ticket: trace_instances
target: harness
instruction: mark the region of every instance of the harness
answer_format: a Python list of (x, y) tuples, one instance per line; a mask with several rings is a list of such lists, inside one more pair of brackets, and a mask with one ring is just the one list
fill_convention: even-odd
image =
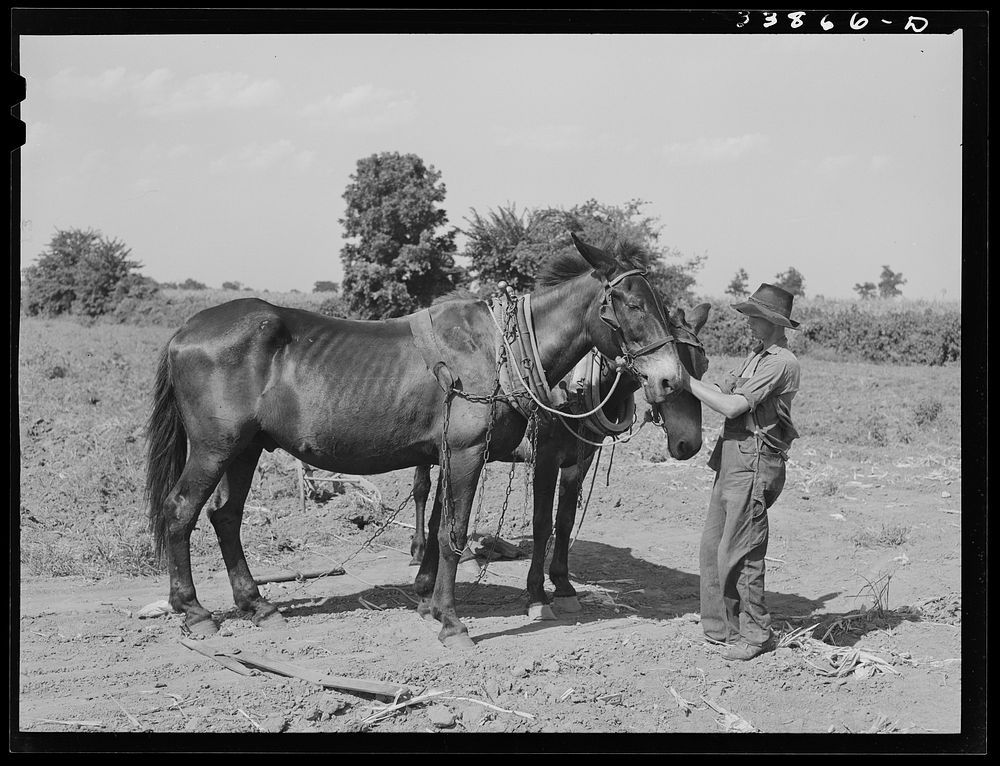
[[(507, 288), (489, 303), (490, 314), (496, 326), (496, 359), (500, 359), (502, 354), (506, 352), (504, 364), (500, 368), (500, 384), (510, 405), (526, 419), (547, 406), (558, 408), (566, 403), (565, 391), (558, 387), (553, 391), (548, 384), (544, 367), (540, 360), (534, 327), (529, 294), (515, 298), (512, 289)], [(498, 318), (498, 313), (501, 318), (513, 315), (514, 320), (505, 327)]]

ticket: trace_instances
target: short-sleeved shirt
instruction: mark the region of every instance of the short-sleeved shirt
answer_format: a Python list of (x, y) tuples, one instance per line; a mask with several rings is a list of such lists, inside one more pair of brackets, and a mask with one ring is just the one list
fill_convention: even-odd
[(799, 362), (787, 346), (787, 341), (779, 341), (766, 348), (758, 349), (746, 359), (742, 365), (731, 372), (733, 383), (731, 393), (745, 396), (750, 406), (750, 411), (734, 419), (726, 419), (723, 431), (723, 439), (745, 439), (756, 431), (766, 443), (778, 450), (786, 453), (792, 442), (799, 435), (791, 419), (791, 403), (799, 388), (800, 372)]

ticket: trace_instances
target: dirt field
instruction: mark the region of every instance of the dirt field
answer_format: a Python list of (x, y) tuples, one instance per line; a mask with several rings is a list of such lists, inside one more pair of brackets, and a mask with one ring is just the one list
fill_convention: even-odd
[[(465, 737), (461, 735), (562, 734), (546, 749), (599, 751), (620, 748), (602, 734), (649, 734), (636, 748), (673, 751), (680, 736), (732, 733), (811, 734), (958, 735), (976, 721), (963, 721), (962, 510), (960, 368), (894, 368), (803, 359), (803, 389), (794, 406), (802, 437), (794, 446), (784, 493), (771, 511), (766, 595), (783, 646), (749, 663), (724, 662), (718, 649), (703, 643), (698, 618), (698, 542), (713, 475), (705, 464), (722, 419), (705, 410), (705, 448), (689, 462), (668, 459), (661, 435), (649, 427), (614, 452), (604, 449), (585, 519), (570, 554), (570, 569), (584, 608), (551, 621), (531, 621), (525, 613), (527, 558), (461, 565), (458, 609), (477, 647), (465, 653), (448, 652), (413, 609), (409, 505), (389, 525), (379, 526), (407, 497), (411, 471), (368, 477), (381, 493), (382, 510), (351, 490), (301, 509), (292, 458), (277, 452), (262, 461), (244, 520), (244, 540), (253, 571), (344, 566), (344, 575), (261, 586), (288, 619), (284, 627), (259, 629), (237, 612), (211, 528), (203, 517), (193, 542), (199, 598), (223, 623), (219, 635), (199, 643), (212, 651), (278, 660), (317, 673), (407, 685), (414, 704), (389, 712), (390, 700), (345, 692), (265, 671), (236, 672), (184, 646), (179, 614), (142, 618), (141, 609), (167, 597), (167, 577), (150, 565), (141, 496), (144, 420), (156, 352), (168, 331), (22, 319), (20, 368), (20, 590), (15, 590), (17, 683), (14, 749), (116, 749), (133, 740), (162, 749), (211, 749), (211, 734), (269, 734), (226, 743), (226, 750), (313, 749), (372, 751), (403, 746), (392, 734), (435, 734), (401, 741), (416, 749), (532, 749), (532, 739)], [(523, 469), (518, 468), (504, 525), (497, 514), (507, 485), (507, 465), (491, 464), (478, 534), (496, 534), (528, 551), (530, 530)], [(732, 359), (713, 359), (707, 380), (727, 370)], [(755, 749), (754, 744), (725, 745), (710, 737), (710, 749)], [(844, 736), (829, 749), (854, 749), (857, 740)], [(329, 739), (303, 736), (349, 732), (353, 738)], [(908, 750), (923, 738), (914, 736), (893, 747)], [(149, 740), (141, 733), (189, 735)]]

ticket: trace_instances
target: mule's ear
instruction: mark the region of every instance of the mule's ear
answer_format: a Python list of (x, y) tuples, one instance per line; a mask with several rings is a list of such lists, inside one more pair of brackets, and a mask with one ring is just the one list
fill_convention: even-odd
[(710, 303), (702, 303), (692, 310), (689, 320), (696, 336), (706, 322), (710, 311), (712, 307)]
[(603, 250), (587, 244), (578, 238), (575, 233), (571, 233), (572, 239), (577, 249), (583, 258), (595, 269), (609, 276), (618, 266), (617, 261)]

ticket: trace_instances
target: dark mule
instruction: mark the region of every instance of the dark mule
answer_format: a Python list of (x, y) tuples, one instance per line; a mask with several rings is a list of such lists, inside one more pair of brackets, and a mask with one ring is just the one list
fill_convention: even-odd
[[(548, 576), (555, 587), (553, 604), (559, 611), (574, 612), (581, 610), (569, 578), (568, 557), (570, 538), (575, 522), (579, 493), (601, 439), (614, 435), (587, 420), (556, 420), (557, 416), (539, 419), (533, 470), (533, 539), (532, 560), (527, 579), (528, 615), (542, 619), (554, 618), (544, 586), (544, 560), (552, 526), (552, 511), (557, 483), (559, 487), (554, 546)], [(678, 449), (676, 438), (670, 452), (679, 459), (692, 458), (701, 448), (701, 404), (689, 391), (677, 391), (656, 406), (657, 415), (669, 439), (671, 431), (665, 424), (671, 423), (675, 433), (685, 433), (684, 449)], [(688, 318), (679, 307), (668, 315), (669, 327), (677, 338), (688, 342), (677, 347), (689, 375), (701, 379), (708, 367), (708, 361), (697, 335), (706, 322), (711, 305), (706, 303), (694, 308)], [(617, 375), (614, 365), (604, 358), (600, 363), (600, 401), (608, 400), (603, 409), (614, 421), (616, 413), (626, 412), (640, 383), (632, 376), (624, 376), (615, 389), (611, 388)], [(411, 546), (412, 564), (420, 563), (426, 546), (424, 527), (425, 510), (431, 484), (430, 465), (415, 468), (413, 490), (416, 511), (415, 532)], [(531, 459), (532, 445), (527, 434), (511, 455), (499, 459), (504, 461), (525, 462)], [(563, 381), (571, 387), (578, 368), (574, 368)], [(579, 414), (590, 411), (576, 406), (568, 410)]]
[[(494, 394), (497, 383), (497, 319), (483, 301), (450, 301), (399, 319), (360, 321), (336, 319), (301, 310), (277, 307), (258, 299), (241, 299), (202, 311), (187, 322), (168, 343), (158, 365), (149, 433), (147, 477), (150, 523), (157, 551), (167, 555), (172, 608), (184, 612), (187, 629), (205, 635), (218, 630), (211, 613), (199, 603), (191, 573), (190, 536), (202, 508), (212, 498), (208, 512), (219, 541), (237, 605), (259, 625), (283, 620), (276, 607), (262, 597), (249, 571), (239, 536), (244, 504), (261, 450), (278, 448), (319, 469), (356, 474), (373, 474), (440, 462), (448, 454), (450, 508), (431, 513), (429, 545), (414, 584), (420, 615), (441, 621), (440, 639), (448, 646), (473, 646), (455, 608), (455, 577), (489, 430), (491, 455), (511, 454), (524, 435), (527, 421), (504, 398), (489, 404), (471, 397)], [(645, 276), (573, 237), (586, 262), (584, 269), (575, 263), (558, 280), (531, 293), (538, 352), (550, 386), (556, 383), (594, 346), (611, 359), (621, 355), (642, 380), (646, 401), (656, 405), (684, 386), (688, 373)], [(429, 339), (444, 360), (430, 374), (424, 351)], [(446, 411), (444, 387), (460, 389)]]

